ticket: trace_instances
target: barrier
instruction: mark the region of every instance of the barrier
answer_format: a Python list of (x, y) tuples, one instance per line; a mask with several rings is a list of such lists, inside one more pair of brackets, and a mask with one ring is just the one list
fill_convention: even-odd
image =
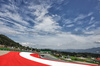
[[(0, 48), (0, 50), (2, 50), (2, 51), (18, 51), (18, 52), (32, 52), (33, 53), (32, 51), (23, 51), (23, 50), (8, 49), (8, 48), (3, 49), (3, 48)], [(35, 52), (34, 53), (35, 53)]]

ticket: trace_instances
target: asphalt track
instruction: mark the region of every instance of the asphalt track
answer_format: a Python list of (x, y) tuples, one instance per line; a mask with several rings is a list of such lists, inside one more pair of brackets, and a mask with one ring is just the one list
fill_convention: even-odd
[[(42, 58), (52, 60), (58, 61), (61, 61), (66, 62), (66, 61), (59, 59), (49, 54), (40, 54), (40, 55), (40, 57), (44, 57)], [(43, 56), (41, 56), (41, 55), (45, 55)]]
[(74, 63), (64, 62), (50, 60), (44, 59), (39, 57), (39, 54), (34, 53), (22, 52), (16, 52), (12, 51), (4, 55), (0, 56), (0, 66), (99, 66), (97, 65), (83, 64)]

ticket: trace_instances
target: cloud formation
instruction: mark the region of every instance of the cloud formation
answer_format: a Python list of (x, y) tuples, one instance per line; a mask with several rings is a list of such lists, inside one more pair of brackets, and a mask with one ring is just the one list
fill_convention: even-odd
[[(9, 0), (5, 1), (1, 0), (0, 3), (0, 33), (5, 34), (14, 40), (21, 43), (23, 45), (38, 48), (44, 48), (61, 49), (85, 49), (89, 48), (96, 47), (100, 46), (100, 45), (95, 43), (95, 42), (100, 40), (99, 28), (100, 30), (99, 24), (100, 24), (98, 19), (94, 16), (95, 12), (91, 12), (92, 10), (86, 13), (79, 12), (78, 15), (76, 10), (76, 13), (68, 15), (66, 12), (68, 12), (66, 8), (68, 8), (67, 5), (68, 5), (72, 2), (69, 1), (68, 3), (66, 0), (42, 0), (44, 1), (38, 0), (19, 0), (15, 1), (13, 0)], [(60, 6), (60, 9), (55, 8), (58, 6)], [(67, 2), (67, 4), (63, 3), (66, 2)], [(72, 7), (73, 7), (72, 9), (74, 8), (73, 4)], [(72, 10), (72, 11), (70, 10), (72, 12), (74, 11)], [(72, 15), (71, 17), (69, 16)], [(74, 14), (74, 18), (73, 16)]]

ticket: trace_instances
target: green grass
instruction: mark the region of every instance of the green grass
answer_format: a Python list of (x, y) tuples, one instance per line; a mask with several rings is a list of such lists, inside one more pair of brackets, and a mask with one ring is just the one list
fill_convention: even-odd
[(77, 61), (85, 61), (85, 60), (75, 57), (71, 56), (71, 59)]
[(84, 62), (84, 61), (88, 63), (98, 64), (99, 63), (95, 62), (91, 59), (85, 58), (87, 59), (82, 59), (75, 57), (71, 56), (71, 58), (72, 60)]
[[(61, 60), (63, 60), (68, 62), (72, 62), (74, 61), (64, 59), (56, 56), (52, 54), (51, 55)], [(67, 57), (67, 56), (66, 55), (66, 57)]]
[[(99, 64), (100, 64), (100, 63), (95, 62), (94, 63), (92, 59), (89, 59), (89, 62), (88, 59), (82, 59), (72, 56), (69, 57), (73, 60), (67, 60), (56, 56), (51, 54), (53, 56), (57, 58), (68, 62), (72, 62), (79, 61), (84, 62), (84, 61), (88, 63)], [(68, 56), (62, 55), (63, 57), (67, 57)], [(90, 62), (90, 60), (91, 60), (91, 61)]]

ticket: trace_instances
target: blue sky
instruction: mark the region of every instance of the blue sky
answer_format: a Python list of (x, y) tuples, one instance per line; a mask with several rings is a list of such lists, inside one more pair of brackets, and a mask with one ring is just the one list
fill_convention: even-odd
[(36, 48), (42, 48), (61, 49), (85, 49), (97, 47), (100, 47), (100, 0), (0, 0), (0, 33), (8, 36), (15, 41), (25, 46), (28, 46)]

